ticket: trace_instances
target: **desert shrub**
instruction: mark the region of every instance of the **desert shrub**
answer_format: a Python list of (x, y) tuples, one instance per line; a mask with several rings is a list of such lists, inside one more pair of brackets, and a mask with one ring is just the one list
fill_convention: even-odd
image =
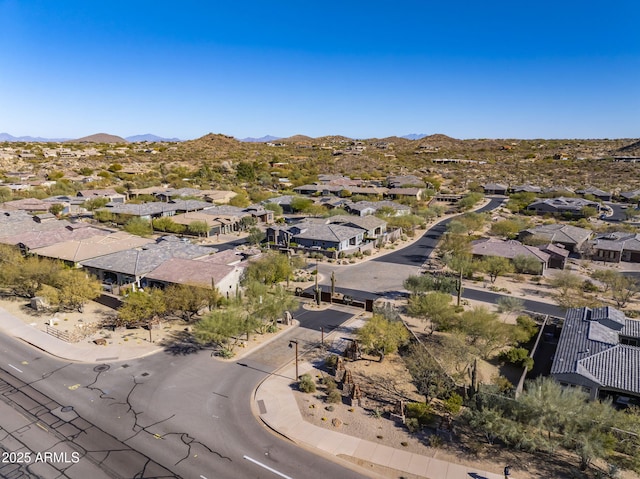
[(416, 402), (407, 404), (406, 409), (406, 416), (409, 418), (413, 418), (417, 419), (420, 425), (424, 425), (432, 421), (433, 415), (433, 411), (431, 406), (425, 403), (420, 403)]
[(533, 368), (534, 363), (533, 359), (529, 357), (529, 352), (524, 348), (512, 348), (507, 351), (501, 354), (501, 359), (506, 362), (525, 368), (529, 371)]
[(342, 395), (340, 391), (334, 388), (329, 391), (327, 395), (326, 401), (329, 403), (341, 403), (342, 401)]
[(336, 389), (337, 387), (335, 380), (333, 378), (328, 376), (324, 376), (322, 379), (322, 383), (325, 387), (327, 391), (328, 392), (329, 392)]
[(598, 286), (588, 279), (586, 279), (582, 284), (582, 290), (585, 292), (591, 293), (596, 292), (599, 290)]
[(454, 391), (443, 403), (446, 411), (454, 415), (459, 413), (462, 407), (463, 401), (463, 397), (456, 393)]
[(307, 393), (311, 393), (316, 391), (316, 385), (311, 375), (309, 374), (305, 374), (300, 377), (298, 384), (298, 389), (303, 392)]
[(334, 370), (337, 364), (338, 360), (338, 356), (334, 354), (330, 354), (325, 358), (324, 363), (325, 368), (329, 370)]
[(405, 424), (409, 432), (414, 433), (419, 431), (421, 427), (419, 422), (417, 418), (407, 418), (405, 422)]

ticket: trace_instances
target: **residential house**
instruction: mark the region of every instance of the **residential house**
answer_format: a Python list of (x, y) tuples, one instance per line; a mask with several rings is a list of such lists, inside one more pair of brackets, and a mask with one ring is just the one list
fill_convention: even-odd
[(553, 243), (551, 244), (561, 245), (570, 252), (576, 252), (580, 251), (593, 234), (591, 230), (558, 223), (538, 226), (521, 231), (518, 236), (519, 241), (531, 244)]
[(53, 223), (44, 223), (57, 226), (51, 228), (32, 230), (23, 230), (12, 235), (0, 236), (0, 243), (18, 246), (25, 254), (35, 249), (74, 240), (78, 241), (98, 236), (105, 236), (114, 232), (111, 230), (94, 227), (87, 223), (69, 223), (61, 221), (57, 221)]
[(232, 250), (228, 250), (199, 259), (187, 259), (174, 257), (164, 262), (145, 276), (147, 285), (151, 287), (165, 287), (172, 284), (192, 285), (207, 288), (215, 288), (228, 298), (235, 294), (240, 286), (240, 281), (245, 268), (241, 257)]
[(412, 188), (394, 188), (389, 190), (386, 194), (387, 197), (394, 199), (410, 198), (411, 199), (420, 201), (423, 197), (424, 190), (421, 188), (414, 187)]
[(77, 196), (86, 200), (98, 198), (104, 198), (108, 199), (112, 203), (124, 203), (126, 199), (126, 195), (117, 192), (113, 189), (91, 189), (87, 190), (82, 190), (77, 193)]
[(171, 219), (174, 223), (181, 224), (188, 227), (191, 223), (198, 222), (206, 223), (208, 230), (205, 236), (207, 237), (222, 234), (228, 234), (242, 229), (241, 224), (241, 219), (239, 216), (225, 215), (215, 215), (209, 214), (205, 211), (184, 213), (172, 216)]
[(611, 307), (602, 307), (592, 308), (585, 307), (567, 309), (551, 370), (551, 376), (564, 386), (579, 388), (589, 394), (591, 399), (601, 399), (610, 398), (618, 404), (628, 404), (633, 401), (640, 406), (640, 321), (626, 318), (623, 312)]
[(268, 242), (278, 245), (288, 247), (293, 244), (307, 249), (328, 250), (334, 250), (338, 252), (355, 249), (363, 243), (365, 232), (362, 228), (356, 228), (339, 224), (328, 224), (305, 220), (288, 227), (268, 227), (266, 233)]
[(51, 204), (49, 205), (58, 204), (63, 207), (61, 214), (68, 215), (77, 215), (86, 212), (86, 209), (83, 207), (84, 203), (84, 199), (74, 196), (59, 195), (57, 196), (48, 197), (42, 200)]
[(631, 203), (636, 203), (636, 204), (640, 202), (640, 189), (636, 189), (631, 191), (621, 192), (619, 196), (621, 197), (623, 201)]
[(411, 209), (409, 206), (386, 200), (373, 202), (369, 201), (349, 202), (344, 205), (347, 211), (352, 214), (360, 216), (364, 216), (374, 214), (379, 210), (383, 208), (392, 210), (395, 212), (394, 216), (401, 216), (411, 214)]
[(497, 183), (490, 183), (483, 185), (484, 194), (491, 195), (505, 195), (508, 193), (509, 187), (505, 185)]
[(538, 274), (542, 274), (548, 266), (550, 258), (549, 254), (536, 247), (525, 245), (515, 240), (502, 240), (495, 238), (486, 238), (470, 242), (473, 256), (479, 258), (493, 256), (506, 258), (512, 260), (517, 257), (521, 256), (534, 258), (540, 264)]
[(617, 263), (623, 261), (636, 263), (640, 263), (640, 234), (623, 232), (612, 232), (599, 235), (598, 234), (592, 242), (593, 252), (593, 260)]
[(14, 200), (4, 202), (0, 205), (2, 209), (15, 211), (16, 210), (21, 210), (31, 212), (47, 212), (51, 206), (51, 203), (39, 199), (33, 198), (26, 198), (22, 199)]
[(81, 265), (103, 282), (117, 286), (131, 286), (135, 289), (147, 286), (146, 276), (171, 258), (190, 259), (202, 259), (216, 252), (214, 248), (196, 245), (173, 236), (165, 236), (146, 244), (93, 258), (82, 261)]
[(361, 229), (365, 231), (365, 238), (373, 239), (377, 239), (386, 232), (387, 222), (379, 218), (370, 215), (362, 217), (350, 215), (337, 215), (328, 218), (324, 223), (331, 224), (338, 224)]
[(611, 201), (612, 197), (612, 193), (604, 191), (598, 188), (589, 186), (589, 187), (577, 190), (576, 189), (576, 193), (583, 196), (592, 196), (599, 200), (604, 201)]
[(528, 205), (526, 209), (530, 211), (534, 211), (537, 214), (566, 215), (577, 217), (584, 216), (584, 208), (592, 208), (599, 212), (600, 210), (600, 203), (581, 198), (561, 197), (554, 198), (540, 199)]
[(542, 188), (541, 187), (528, 184), (525, 184), (516, 186), (510, 188), (510, 192), (515, 193), (533, 193), (537, 194), (542, 192)]
[(74, 267), (83, 261), (136, 247), (140, 247), (154, 242), (152, 239), (144, 238), (121, 231), (117, 231), (106, 235), (100, 233), (86, 238), (77, 237), (64, 241), (41, 247), (31, 249), (31, 253), (40, 256), (60, 260)]
[(273, 223), (274, 215), (273, 211), (265, 209), (264, 206), (254, 204), (244, 208), (226, 205), (218, 205), (204, 209), (203, 211), (207, 214), (215, 216), (228, 216), (241, 218), (241, 220), (246, 217), (253, 217), (259, 222), (265, 224)]
[(105, 206), (107, 207), (100, 209), (108, 211), (116, 215), (124, 216), (137, 217), (148, 220), (161, 217), (172, 216), (182, 213), (205, 210), (215, 207), (211, 203), (195, 200), (176, 200), (168, 203), (160, 202), (156, 202), (135, 204), (129, 203), (125, 204), (119, 203), (110, 203)]
[(291, 204), (295, 196), (291, 195), (284, 195), (273, 198), (268, 199), (263, 201), (263, 205), (267, 205), (268, 203), (280, 205), (282, 208), (283, 213), (293, 213), (293, 208), (292, 210)]
[(414, 175), (397, 175), (395, 176), (389, 176), (387, 179), (387, 186), (392, 189), (399, 188), (407, 188), (409, 187), (424, 188), (428, 185), (420, 178)]
[(549, 258), (548, 267), (555, 269), (564, 269), (566, 265), (566, 262), (570, 254), (570, 252), (561, 245), (548, 244), (538, 248), (542, 251), (549, 254)]

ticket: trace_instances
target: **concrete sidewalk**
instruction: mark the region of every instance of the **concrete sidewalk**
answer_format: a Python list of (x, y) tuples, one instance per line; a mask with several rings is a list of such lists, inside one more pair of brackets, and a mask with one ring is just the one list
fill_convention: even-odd
[(112, 344), (108, 344), (104, 346), (99, 346), (91, 342), (67, 343), (35, 327), (25, 323), (2, 308), (0, 308), (0, 330), (37, 348), (62, 359), (81, 362), (100, 363), (107, 361), (128, 360), (145, 356), (163, 350), (161, 346), (146, 341), (139, 344), (131, 342), (124, 344), (119, 344), (114, 340)]
[[(504, 479), (503, 475), (484, 471), (412, 453), (312, 425), (304, 420), (298, 408), (297, 403), (290, 386), (295, 375), (295, 365), (289, 365), (261, 383), (255, 393), (255, 404), (259, 418), (270, 428), (296, 443), (321, 450), (335, 456), (348, 456), (399, 471), (431, 479)], [(310, 371), (312, 367), (309, 363), (303, 362), (299, 364), (300, 374)]]

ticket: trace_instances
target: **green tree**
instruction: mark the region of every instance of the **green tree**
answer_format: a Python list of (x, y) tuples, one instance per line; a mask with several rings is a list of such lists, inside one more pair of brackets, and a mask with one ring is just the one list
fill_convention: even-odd
[(423, 295), (413, 296), (409, 298), (408, 309), (409, 314), (415, 316), (428, 323), (429, 333), (432, 334), (437, 330), (446, 330), (456, 323), (456, 314), (455, 309), (452, 304), (452, 298), (450, 294), (436, 291)]
[(293, 268), (287, 256), (278, 252), (270, 251), (257, 260), (251, 263), (245, 270), (242, 281), (244, 285), (254, 281), (263, 283), (269, 285), (273, 285), (279, 282), (287, 280), (293, 274)]
[(84, 306), (87, 302), (93, 300), (102, 294), (102, 287), (100, 282), (95, 278), (87, 274), (86, 271), (61, 267), (51, 279), (51, 286), (57, 289), (57, 299), (61, 307), (76, 310), (83, 312)]
[(418, 392), (425, 397), (425, 403), (428, 404), (438, 397), (444, 397), (450, 393), (455, 385), (440, 365), (421, 344), (412, 344), (407, 354), (402, 356)]
[(520, 312), (524, 310), (524, 301), (519, 298), (511, 296), (502, 296), (497, 301), (497, 309), (499, 313), (507, 313), (507, 315)]
[(482, 357), (485, 359), (489, 357), (491, 353), (506, 346), (511, 343), (513, 339), (512, 332), (512, 327), (500, 321), (497, 314), (490, 311), (484, 306), (478, 306), (462, 313), (456, 328), (466, 336), (466, 340), (469, 345), (477, 348)]
[(196, 235), (199, 237), (204, 236), (208, 236), (209, 230), (208, 224), (204, 221), (194, 221), (189, 223), (187, 227), (187, 231), (191, 234)]
[(6, 202), (11, 200), (13, 196), (11, 189), (6, 187), (0, 187), (0, 203)]
[(277, 320), (283, 317), (285, 312), (293, 310), (297, 307), (298, 301), (296, 297), (280, 285), (269, 287), (262, 282), (252, 281), (245, 285), (245, 294), (244, 307), (250, 318), (250, 323), (254, 325), (258, 328), (258, 332), (262, 334), (269, 331), (275, 331), (277, 328)]
[(550, 281), (549, 284), (555, 292), (553, 296), (559, 306), (566, 308), (576, 307), (582, 303), (581, 299), (582, 295), (581, 289), (582, 285), (582, 277), (568, 271), (558, 271)]
[(283, 214), (283, 210), (282, 206), (276, 203), (270, 202), (268, 202), (264, 204), (265, 209), (269, 210), (273, 212), (275, 216), (282, 216)]
[(146, 322), (164, 314), (166, 310), (166, 303), (164, 299), (163, 291), (155, 288), (144, 291), (138, 291), (132, 292), (124, 299), (123, 304), (119, 310), (118, 314), (121, 321), (127, 324), (132, 324)]
[(103, 208), (109, 203), (109, 199), (105, 197), (99, 197), (93, 198), (87, 200), (83, 203), (83, 207), (89, 211), (94, 211), (99, 208)]
[(536, 257), (528, 255), (516, 255), (513, 259), (513, 265), (517, 273), (532, 274), (542, 274), (543, 265)]
[(58, 216), (63, 212), (65, 208), (63, 204), (57, 203), (55, 203), (51, 205), (49, 209), (49, 213), (53, 214), (54, 216)]
[(249, 235), (248, 233), (247, 241), (252, 245), (257, 245), (261, 243), (266, 237), (266, 236), (265, 232), (260, 229), (256, 227), (251, 227), (249, 230)]
[(491, 226), (490, 231), (492, 235), (498, 236), (509, 239), (515, 239), (515, 238), (519, 232), (527, 228), (527, 224), (525, 221), (518, 219), (506, 219), (495, 222)]
[(311, 199), (303, 197), (293, 197), (290, 204), (292, 211), (297, 213), (304, 212), (314, 203)]
[(445, 293), (453, 293), (456, 289), (456, 279), (450, 275), (435, 273), (436, 274), (426, 273), (421, 275), (409, 276), (403, 283), (404, 287), (414, 295), (422, 294), (429, 291), (437, 291)]
[(124, 226), (124, 230), (131, 234), (144, 237), (151, 235), (153, 231), (150, 222), (144, 219), (138, 217), (134, 217), (127, 221)]
[(408, 343), (410, 337), (407, 329), (401, 321), (388, 320), (383, 315), (374, 314), (365, 324), (364, 326), (357, 330), (357, 336), (363, 349), (368, 352), (380, 354), (381, 359), (387, 354), (395, 352), (400, 347)]
[(253, 164), (248, 162), (243, 161), (239, 162), (236, 168), (236, 176), (239, 181), (246, 182), (250, 182), (254, 181), (256, 177), (256, 173), (255, 168)]
[(468, 194), (458, 201), (457, 205), (462, 211), (466, 211), (471, 209), (478, 203), (483, 200), (484, 196), (482, 193), (473, 192)]
[(512, 263), (507, 258), (496, 256), (486, 256), (479, 263), (480, 270), (488, 274), (491, 282), (494, 283), (499, 276), (513, 272), (514, 268)]
[(241, 307), (237, 306), (232, 306), (222, 309), (217, 309), (209, 313), (194, 325), (194, 336), (199, 343), (206, 344), (214, 344), (221, 348), (223, 356), (228, 357), (233, 356), (235, 347), (240, 341), (239, 337), (246, 332), (246, 327), (243, 321), (244, 314)]
[(181, 284), (177, 284), (166, 287), (163, 295), (166, 311), (170, 311), (175, 313), (179, 313), (185, 321), (190, 322), (195, 314), (201, 310), (212, 305), (216, 305), (220, 300), (220, 292), (216, 289), (204, 288), (200, 286)]

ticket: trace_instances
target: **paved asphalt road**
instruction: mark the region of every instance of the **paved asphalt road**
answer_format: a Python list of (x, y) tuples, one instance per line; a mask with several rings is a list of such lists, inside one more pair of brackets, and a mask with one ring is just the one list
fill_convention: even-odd
[[(82, 453), (78, 464), (59, 465), (64, 474), (53, 476), (51, 470), (40, 477), (82, 477), (103, 478), (184, 477), (201, 479), (294, 477), (298, 479), (325, 477), (350, 479), (365, 477), (360, 473), (300, 448), (268, 431), (256, 420), (251, 410), (251, 396), (257, 384), (292, 358), (293, 352), (288, 346), (291, 340), (297, 340), (302, 353), (318, 344), (320, 327), (328, 332), (349, 317), (343, 308), (321, 311), (298, 311), (295, 315), (302, 327), (293, 329), (241, 361), (227, 363), (211, 359), (211, 351), (194, 348), (191, 344), (176, 344), (165, 352), (124, 363), (105, 361), (104, 365), (80, 364), (61, 361), (10, 338), (0, 336), (0, 370), (0, 401), (3, 429), (16, 425), (7, 435), (0, 436), (0, 444), (14, 449), (17, 441), (32, 452), (62, 450)], [(365, 290), (384, 295), (399, 292), (407, 272), (417, 272), (446, 226), (441, 224), (430, 230), (412, 246), (384, 257), (345, 269), (337, 268), (340, 285), (355, 291)], [(502, 200), (493, 199), (483, 210), (495, 208)]]
[[(291, 477), (300, 478), (333, 477), (361, 479), (364, 475), (282, 440), (259, 423), (251, 411), (251, 398), (256, 385), (279, 367), (293, 359), (295, 352), (287, 347), (291, 339), (299, 340), (300, 354), (320, 341), (319, 328), (336, 326), (350, 316), (343, 311), (326, 310), (321, 312), (298, 312), (294, 315), (302, 324), (246, 358), (236, 362), (223, 362), (212, 359), (210, 350), (193, 350), (192, 345), (177, 345), (166, 352), (127, 362), (106, 362), (102, 365), (70, 363), (56, 359), (11, 338), (0, 336), (0, 408), (3, 413), (0, 445), (9, 450), (22, 449), (31, 452), (64, 451), (81, 453), (77, 464), (58, 464), (63, 473), (48, 470), (38, 477), (128, 478), (175, 477), (217, 479)], [(1, 477), (20, 473), (19, 465), (0, 465)]]

